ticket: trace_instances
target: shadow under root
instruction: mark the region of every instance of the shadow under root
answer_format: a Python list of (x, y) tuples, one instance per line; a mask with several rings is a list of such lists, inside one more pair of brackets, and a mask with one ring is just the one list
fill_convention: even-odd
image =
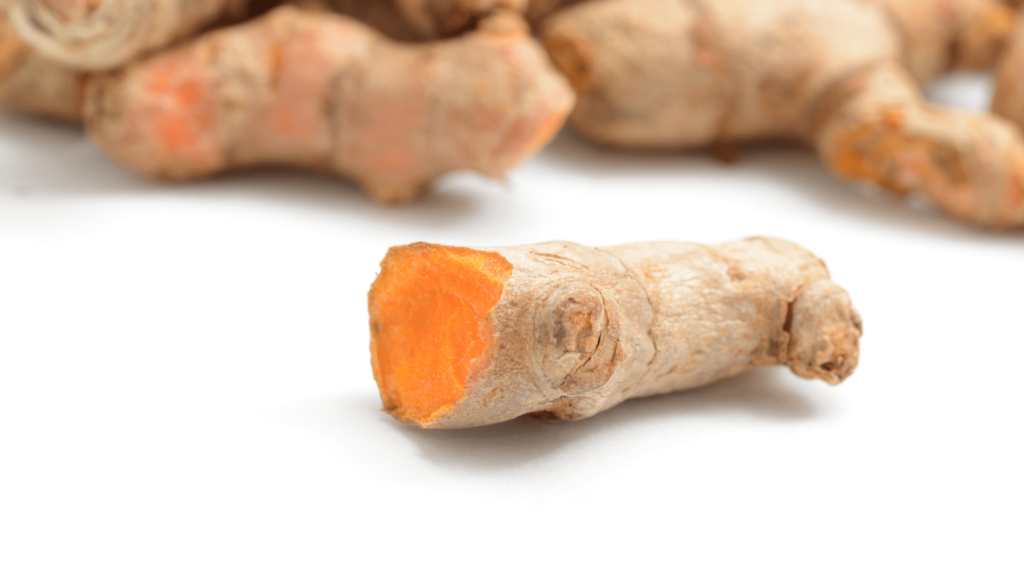
[[(819, 416), (821, 409), (795, 385), (783, 381), (781, 369), (766, 368), (753, 370), (727, 380), (690, 391), (632, 400), (591, 418), (573, 422), (548, 422), (526, 417), (495, 425), (461, 430), (423, 430), (396, 422), (392, 424), (418, 446), (424, 458), (442, 467), (474, 469), (481, 471), (513, 468), (556, 453), (580, 441), (648, 423), (670, 419), (712, 417), (753, 418), (781, 422), (803, 421)], [(815, 382), (800, 382), (800, 386), (820, 384)]]

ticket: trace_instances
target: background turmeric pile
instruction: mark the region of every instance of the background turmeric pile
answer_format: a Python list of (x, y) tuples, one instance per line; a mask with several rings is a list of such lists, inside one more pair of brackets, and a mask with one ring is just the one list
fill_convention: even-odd
[(203, 3), (183, 1), (24, 1), (14, 2), (0, 32), (0, 103), (9, 109), (84, 122), (90, 137), (113, 157), (148, 176), (175, 180), (205, 177), (227, 169), (258, 165), (298, 166), (336, 173), (360, 184), (371, 197), (385, 203), (415, 199), (437, 176), (456, 170), (474, 170), (498, 179), (538, 151), (558, 132), (574, 104), (573, 91), (553, 66), (521, 16), (497, 3), (469, 13), (458, 3), (395, 2), (390, 9), (340, 5), (376, 22), (402, 22), (406, 30), (426, 38), (472, 29), (454, 38), (415, 44), (397, 43), (355, 19), (326, 10), (332, 3), (295, 2), (248, 21), (201, 32), (215, 24), (230, 23), (267, 8), (260, 3), (237, 0)]
[[(290, 0), (9, 0), (0, 23), (0, 107), (67, 120), (84, 119), (91, 137), (113, 157), (151, 177), (178, 179), (203, 177), (226, 169), (261, 164), (293, 165), (329, 171), (356, 181), (376, 199), (390, 202), (414, 199), (440, 174), (466, 168), (499, 178), (545, 145), (571, 111), (571, 127), (596, 143), (625, 148), (656, 149), (716, 148), (755, 140), (795, 140), (814, 147), (837, 176), (873, 183), (898, 195), (919, 191), (952, 216), (989, 228), (1024, 226), (1024, 141), (1017, 127), (994, 116), (940, 108), (924, 102), (918, 86), (952, 69), (991, 69), (1005, 52), (994, 110), (1013, 122), (1024, 123), (1024, 100), (1018, 88), (1024, 39), (1007, 49), (1015, 27), (1015, 2), (994, 0), (774, 0), (753, 3), (743, 0)], [(560, 74), (529, 33), (536, 29)]]
[(681, 149), (768, 139), (796, 140), (814, 146), (831, 169), (841, 177), (869, 181), (899, 195), (918, 190), (951, 215), (984, 226), (1004, 228), (1024, 225), (1024, 140), (1015, 126), (992, 115), (949, 110), (925, 103), (918, 86), (949, 70), (987, 68), (995, 64), (1014, 26), (1014, 11), (997, 0), (775, 0), (764, 2), (729, 0), (682, 2), (671, 0), (596, 0), (568, 8), (545, 21), (542, 36), (557, 65), (572, 81), (580, 100), (571, 118), (573, 128), (594, 141), (618, 147), (648, 149)]
[[(1024, 126), (1024, 30), (1013, 1), (985, 0), (492, 0), (11, 0), (0, 6), (0, 107), (23, 113), (82, 123), (90, 139), (113, 158), (148, 177), (167, 180), (201, 179), (230, 169), (266, 165), (296, 166), (335, 174), (357, 183), (377, 202), (413, 201), (443, 174), (468, 169), (498, 179), (543, 148), (567, 121), (585, 138), (606, 146), (647, 150), (716, 148), (764, 139), (804, 142), (840, 177), (869, 182), (900, 196), (918, 191), (955, 218), (994, 229), (1024, 226), (1024, 138), (1015, 122)], [(423, 245), (401, 248), (390, 254), (371, 296), (375, 372), (386, 407), (399, 418), (429, 427), (462, 427), (533, 413), (571, 419), (588, 416), (630, 397), (701, 385), (755, 365), (786, 362), (799, 374), (838, 383), (857, 366), (860, 319), (815, 257), (779, 240), (755, 240), (716, 248), (663, 244), (591, 250), (567, 243), (480, 251)], [(919, 87), (952, 70), (989, 70), (1000, 66), (994, 110), (1005, 118), (944, 108), (925, 103)], [(472, 314), (456, 323), (471, 330), (447, 334), (467, 364), (415, 342), (450, 318), (447, 308), (482, 298)], [(423, 310), (407, 309), (413, 293), (433, 293), (422, 277), (439, 278), (435, 306), (418, 329), (407, 324)], [(564, 279), (568, 296), (546, 294), (561, 268), (542, 269), (547, 257), (589, 273)], [(525, 305), (535, 317), (531, 344), (511, 348)], [(692, 348), (693, 333), (725, 323), (732, 329), (704, 335), (714, 351)], [(678, 307), (717, 310), (721, 315), (690, 323)], [(708, 284), (694, 295), (682, 289), (683, 276)], [(661, 341), (663, 375), (647, 352)], [(571, 367), (569, 349), (591, 354)], [(613, 301), (635, 299), (618, 317)], [(486, 409), (495, 394), (503, 397), (501, 409)], [(678, 367), (702, 353), (708, 362)], [(814, 310), (802, 321), (801, 301)], [(591, 384), (564, 388), (581, 377)]]

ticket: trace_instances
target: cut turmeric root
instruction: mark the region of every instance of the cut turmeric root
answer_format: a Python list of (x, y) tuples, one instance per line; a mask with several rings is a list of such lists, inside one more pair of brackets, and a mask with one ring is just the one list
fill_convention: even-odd
[(579, 103), (569, 121), (577, 131), (596, 142), (625, 148), (682, 149), (766, 139), (796, 140), (814, 145), (831, 169), (842, 177), (871, 182), (898, 194), (920, 191), (954, 217), (992, 228), (1024, 226), (1024, 140), (1012, 126), (991, 115), (966, 113), (931, 106), (922, 99), (917, 85), (953, 68), (985, 68), (995, 62), (1012, 30), (1015, 12), (996, 0), (776, 0), (769, 2), (722, 0), (683, 2), (672, 0), (595, 0), (561, 10), (547, 19), (541, 32), (550, 55), (575, 86)]
[(5, 13), (0, 8), (0, 109), (18, 113), (68, 121), (81, 121), (86, 81), (86, 75), (67, 69), (40, 56), (18, 36)]
[(135, 58), (164, 47), (175, 41), (190, 36), (220, 19), (243, 16), (249, 0), (10, 0), (10, 15), (19, 32), (33, 48), (43, 56), (63, 66), (84, 70), (105, 70), (120, 66)]
[(450, 41), (412, 46), (391, 42), (373, 30), (343, 16), (281, 7), (252, 22), (212, 33), (185, 46), (91, 82), (86, 104), (86, 126), (91, 137), (113, 157), (149, 176), (170, 179), (202, 178), (230, 168), (259, 165), (291, 165), (330, 171), (357, 181), (378, 201), (397, 202), (415, 199), (436, 176), (467, 168), (498, 178), (546, 144), (562, 125), (574, 102), (572, 90), (552, 66), (542, 48), (529, 37), (525, 23), (515, 15), (500, 12), (484, 21), (478, 31)]
[(754, 366), (787, 365), (799, 376), (839, 384), (858, 366), (861, 321), (846, 292), (832, 282), (824, 264), (807, 250), (778, 239), (754, 238), (711, 247), (679, 242), (660, 242), (595, 249), (565, 242), (480, 250), (418, 243), (390, 249), (369, 294), (372, 365), (385, 410), (397, 419), (426, 428), (461, 428), (501, 422), (524, 414), (572, 420), (591, 416), (629, 399), (694, 388), (738, 374)]

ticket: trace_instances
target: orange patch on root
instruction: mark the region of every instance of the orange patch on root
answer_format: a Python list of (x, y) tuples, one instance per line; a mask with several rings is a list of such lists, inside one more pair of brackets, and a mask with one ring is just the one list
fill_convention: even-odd
[(203, 157), (208, 153), (202, 141), (212, 131), (215, 119), (212, 89), (209, 80), (200, 68), (201, 62), (168, 60), (154, 70), (146, 88), (148, 97), (159, 103), (153, 125), (165, 153), (186, 158)]
[(500, 254), (469, 249), (420, 243), (391, 249), (381, 265), (382, 269), (369, 294), (372, 364), (385, 409), (400, 420), (426, 423), (464, 397), (468, 379), (485, 365), (488, 349), (492, 341), (490, 314), (501, 298), (505, 284), (512, 274), (512, 265)]
[(853, 127), (840, 136), (828, 160), (835, 170), (848, 178), (871, 181), (896, 194), (903, 195), (916, 188), (936, 190), (956, 187), (965, 184), (968, 178), (960, 162), (956, 150), (947, 145), (923, 137), (906, 134), (902, 131), (903, 116), (898, 110), (892, 110), (883, 115), (881, 122), (867, 123)]

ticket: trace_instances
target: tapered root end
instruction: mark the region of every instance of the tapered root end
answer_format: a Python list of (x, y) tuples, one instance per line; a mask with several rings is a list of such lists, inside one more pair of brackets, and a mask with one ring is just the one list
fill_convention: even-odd
[(833, 385), (839, 384), (855, 371), (859, 360), (859, 340), (863, 332), (862, 322), (847, 293), (829, 280), (821, 280), (805, 288), (792, 306), (789, 324), (790, 340), (787, 364), (800, 377), (822, 380)]
[(470, 378), (487, 364), (492, 337), (490, 314), (501, 298), (505, 285), (512, 273), (512, 265), (498, 253), (420, 243), (391, 249), (381, 264), (381, 271), (369, 294), (372, 364), (385, 410), (397, 419), (423, 426), (436, 419), (465, 396)]

